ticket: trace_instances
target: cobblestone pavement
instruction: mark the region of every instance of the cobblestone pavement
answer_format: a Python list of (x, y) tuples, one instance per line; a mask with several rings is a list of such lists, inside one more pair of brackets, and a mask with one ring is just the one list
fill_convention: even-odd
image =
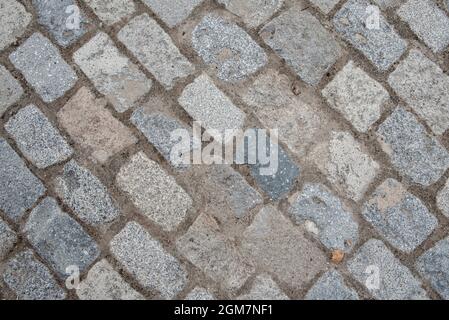
[[(449, 299), (449, 71), (449, 1), (433, 0), (0, 0), (0, 299)], [(170, 132), (180, 128), (192, 128), (194, 121), (201, 121), (205, 129), (250, 128), (279, 128), (279, 172), (273, 176), (260, 175), (260, 165), (182, 165), (172, 162)]]

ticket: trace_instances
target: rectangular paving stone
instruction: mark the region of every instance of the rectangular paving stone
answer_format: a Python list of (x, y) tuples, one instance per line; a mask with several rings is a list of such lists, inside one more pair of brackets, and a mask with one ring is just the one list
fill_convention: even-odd
[(23, 161), (3, 138), (0, 138), (0, 182), (0, 209), (12, 220), (17, 221), (22, 217), (26, 210), (30, 209), (33, 205), (46, 191), (46, 189), (40, 180), (32, 174)]
[(341, 34), (343, 38), (364, 54), (379, 70), (385, 71), (391, 67), (402, 55), (405, 52), (407, 45), (406, 41), (401, 38), (383, 16), (381, 13), (379, 16), (379, 25), (367, 26), (367, 19), (369, 19), (369, 11), (368, 7), (372, 5), (366, 0), (348, 0), (345, 4), (334, 17), (333, 21), (335, 30)]
[(356, 291), (346, 286), (343, 278), (339, 272), (334, 269), (332, 269), (320, 277), (313, 286), (307, 293), (305, 297), (306, 300), (332, 300), (336, 301), (351, 300), (359, 300), (358, 293), (357, 295)]
[(237, 300), (258, 300), (256, 301), (265, 300), (289, 300), (289, 299), (272, 278), (267, 274), (263, 274), (258, 276), (257, 276), (249, 292), (238, 297), (237, 296)]
[(342, 50), (337, 42), (332, 36), (309, 11), (302, 11), (297, 8), (293, 7), (271, 21), (260, 31), (260, 35), (263, 39), (294, 71), (302, 80), (311, 85), (317, 85), (328, 70), (332, 67), (342, 54)]
[(430, 0), (409, 0), (397, 10), (397, 13), (401, 19), (407, 23), (412, 30), (433, 52), (438, 53), (445, 49), (449, 44), (449, 18), (443, 10), (439, 9), (435, 2)]
[(225, 5), (226, 9), (238, 16), (243, 20), (248, 27), (253, 28), (257, 27), (267, 20), (281, 8), (285, 0), (222, 0), (218, 0), (219, 3)]
[(54, 101), (64, 95), (66, 91), (72, 88), (78, 79), (74, 71), (62, 58), (58, 50), (49, 40), (39, 33), (35, 33), (30, 37), (15, 51), (8, 57), (16, 68), (20, 70), (26, 79), (45, 102), (49, 103)]
[(90, 265), (97, 259), (100, 254), (99, 248), (95, 241), (89, 236), (79, 224), (66, 213), (61, 210), (55, 199), (47, 197), (33, 210), (23, 230), (28, 240), (42, 259), (44, 259), (58, 275), (61, 279), (65, 280), (70, 274), (66, 268), (75, 266), (79, 269), (81, 273), (87, 270)]
[(3, 50), (22, 36), (25, 30), (32, 19), (32, 15), (26, 11), (25, 7), (22, 4), (15, 0), (0, 0), (0, 24), (2, 27), (2, 31), (0, 34), (0, 51)]
[(3, 279), (9, 288), (16, 294), (18, 299), (23, 300), (62, 300), (66, 298), (66, 294), (53, 277), (47, 267), (38, 261), (33, 255), (32, 250), (27, 250), (18, 254), (10, 260), (8, 262), (3, 273)]
[(438, 242), (435, 246), (428, 250), (422, 255), (418, 259), (416, 263), (416, 267), (420, 273), (426, 280), (430, 282), (431, 286), (440, 294), (442, 298), (448, 300), (449, 298), (449, 238), (446, 238)]
[(334, 109), (342, 113), (345, 118), (360, 132), (365, 132), (380, 118), (384, 104), (389, 100), (389, 94), (383, 86), (373, 79), (360, 68), (355, 65), (353, 61), (350, 61), (321, 92), (326, 99), (329, 105)]
[(12, 136), (21, 152), (38, 168), (43, 169), (64, 161), (72, 156), (73, 150), (59, 132), (42, 112), (34, 105), (29, 105), (16, 113), (5, 125), (6, 131)]
[(152, 81), (145, 76), (125, 55), (121, 54), (110, 37), (106, 33), (100, 32), (81, 48), (76, 51), (73, 57), (75, 62), (80, 66), (82, 70), (94, 84), (98, 91), (107, 98), (118, 112), (122, 113), (133, 107), (139, 99), (149, 92), (152, 86)]
[(437, 139), (427, 134), (425, 127), (418, 122), (414, 115), (401, 108), (397, 108), (385, 121), (378, 129), (377, 134), (383, 149), (389, 156), (392, 163), (399, 173), (414, 182), (424, 186), (428, 186), (439, 180), (440, 178), (449, 167), (449, 154), (445, 148), (439, 143)]
[(142, 300), (144, 299), (142, 295), (134, 290), (113, 268), (105, 259), (103, 259), (94, 265), (89, 272), (87, 276), (79, 285), (79, 288), (75, 291), (81, 300)]
[(243, 80), (263, 67), (267, 62), (267, 57), (264, 51), (245, 31), (235, 24), (220, 17), (213, 14), (210, 14), (203, 18), (201, 22), (194, 29), (192, 35), (192, 44), (198, 55), (203, 59), (205, 63), (211, 66), (214, 71), (216, 70), (218, 78), (224, 81), (230, 82)]
[(40, 0), (32, 0), (32, 4), (37, 14), (37, 20), (55, 39), (59, 45), (66, 47), (74, 43), (87, 32), (88, 27), (87, 24), (89, 23), (84, 13), (74, 0), (60, 0), (56, 1)]
[(438, 192), (436, 199), (437, 205), (444, 215), (449, 218), (449, 179), (445, 184), (443, 188)]
[(131, 158), (129, 162), (121, 168), (117, 176), (116, 181), (119, 188), (128, 195), (133, 203), (141, 213), (160, 226), (165, 231), (174, 231), (178, 226), (186, 217), (189, 210), (192, 206), (193, 202), (189, 195), (185, 192), (183, 188), (177, 184), (176, 180), (162, 169), (157, 163), (147, 158), (143, 152), (139, 152)]
[(230, 292), (234, 292), (241, 288), (254, 271), (254, 267), (244, 258), (233, 242), (221, 233), (216, 220), (207, 214), (203, 213), (197, 219), (185, 234), (177, 240), (176, 245), (178, 250), (193, 264), (204, 272), (206, 276), (212, 279), (221, 285), (223, 289)]
[(187, 274), (180, 262), (166, 251), (159, 242), (152, 237), (142, 226), (135, 222), (129, 222), (122, 231), (114, 237), (110, 244), (110, 249), (112, 254), (139, 283), (143, 287), (148, 290), (158, 290), (162, 298), (169, 299), (173, 299), (186, 286), (187, 280)]
[(18, 239), (16, 233), (10, 228), (8, 224), (1, 219), (0, 220), (0, 262), (5, 258), (8, 253), (12, 250)]
[(253, 263), (262, 269), (277, 275), (279, 279), (289, 286), (298, 289), (302, 288), (326, 267), (326, 258), (322, 252), (310, 241), (306, 239), (301, 229), (296, 227), (275, 208), (271, 206), (265, 207), (257, 214), (252, 223), (244, 232), (241, 247), (244, 254), (250, 258)]
[(365, 205), (363, 211), (363, 215), (367, 221), (371, 223), (378, 232), (383, 236), (395, 247), (403, 252), (410, 253), (418, 247), (433, 231), (438, 225), (437, 219), (433, 216), (422, 202), (416, 197), (410, 193), (397, 181), (393, 179), (387, 179), (379, 186)]
[(55, 191), (59, 196), (75, 213), (79, 219), (93, 227), (106, 227), (120, 216), (120, 212), (114, 201), (101, 181), (96, 177), (87, 169), (79, 165), (75, 160), (72, 160), (64, 166), (62, 174), (55, 179)]
[(118, 34), (118, 38), (137, 58), (143, 66), (147, 68), (164, 87), (168, 90), (172, 88), (178, 80), (186, 77), (194, 72), (195, 68), (179, 50), (175, 45), (169, 35), (151, 18), (147, 14), (143, 14), (130, 21)]
[(341, 0), (311, 0), (310, 2), (319, 8), (323, 13), (328, 14), (336, 5)]
[(82, 87), (65, 105), (57, 114), (58, 121), (62, 127), (79, 146), (83, 154), (95, 162), (106, 163), (110, 158), (124, 150), (126, 148), (137, 143), (137, 139), (128, 128), (112, 115), (106, 107), (106, 99), (97, 99), (91, 91), (86, 87)]
[(22, 87), (18, 81), (11, 75), (3, 65), (0, 65), (0, 118), (8, 107), (15, 103), (20, 99), (24, 92)]
[(431, 128), (435, 134), (439, 135), (444, 133), (449, 127), (449, 92), (446, 90), (449, 85), (449, 78), (440, 68), (440, 67), (424, 56), (420, 51), (412, 49), (409, 54), (389, 77), (388, 82), (395, 91), (417, 114), (423, 118)]
[(205, 0), (173, 0), (169, 1), (163, 0), (142, 0), (153, 12), (157, 14), (159, 18), (171, 28), (175, 27), (188, 18), (194, 9), (201, 4)]
[(131, 15), (135, 12), (135, 6), (134, 2), (127, 0), (85, 0), (86, 4), (91, 8), (100, 19), (103, 22), (108, 25), (111, 25), (118, 22)]

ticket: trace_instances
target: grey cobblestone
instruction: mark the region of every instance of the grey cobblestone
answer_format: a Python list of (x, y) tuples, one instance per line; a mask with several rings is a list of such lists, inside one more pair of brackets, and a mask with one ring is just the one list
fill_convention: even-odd
[(4, 50), (8, 46), (16, 41), (20, 37), (22, 36), (26, 28), (32, 19), (32, 15), (26, 11), (25, 7), (22, 4), (15, 0), (0, 0), (0, 23), (2, 27), (2, 31), (0, 34), (0, 50)]
[(144, 3), (150, 7), (152, 11), (156, 13), (168, 26), (172, 28), (184, 21), (198, 5), (199, 5), (205, 0), (174, 0), (170, 1), (160, 0), (143, 0)]
[(185, 300), (195, 301), (200, 300), (215, 300), (215, 299), (212, 294), (211, 294), (205, 289), (200, 287), (196, 287), (187, 295)]
[(262, 274), (257, 277), (254, 281), (253, 285), (249, 292), (238, 297), (238, 299), (243, 300), (289, 300), (288, 296), (286, 296), (278, 286), (268, 274)]
[(9, 227), (7, 223), (0, 219), (0, 261), (2, 261), (11, 250), (12, 250), (18, 239), (16, 233)]
[(3, 65), (0, 65), (0, 118), (8, 107), (17, 102), (24, 92), (22, 87), (18, 81), (9, 73)]
[(338, 4), (339, 0), (311, 0), (311, 3), (318, 7), (323, 13), (327, 14)]
[(437, 200), (437, 205), (438, 207), (442, 212), (445, 216), (449, 217), (449, 180), (448, 180), (442, 189), (438, 192), (436, 200)]
[(107, 25), (111, 25), (120, 21), (129, 16), (135, 12), (135, 5), (132, 1), (126, 0), (85, 0), (85, 1), (100, 19)]
[(319, 278), (312, 288), (307, 292), (305, 299), (310, 300), (358, 300), (359, 298), (357, 293), (352, 289), (346, 286), (343, 278), (339, 272), (333, 269), (332, 269)]
[(283, 6), (284, 0), (248, 0), (244, 1), (238, 0), (218, 0), (219, 3), (225, 5), (226, 9), (238, 16), (242, 18), (246, 25), (251, 28), (256, 28), (270, 18), (275, 12)]

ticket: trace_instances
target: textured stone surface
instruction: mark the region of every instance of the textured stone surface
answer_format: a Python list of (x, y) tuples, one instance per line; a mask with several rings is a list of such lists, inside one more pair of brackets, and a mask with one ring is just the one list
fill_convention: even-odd
[(278, 10), (283, 6), (284, 0), (218, 0), (218, 2), (224, 5), (226, 9), (238, 16), (243, 20), (248, 27), (253, 28), (257, 27), (270, 18)]
[(333, 21), (336, 31), (340, 33), (344, 39), (353, 45), (357, 49), (361, 51), (376, 67), (382, 71), (389, 69), (401, 56), (405, 52), (407, 44), (396, 32), (392, 26), (385, 19), (381, 13), (379, 17), (379, 25), (377, 26), (375, 22), (371, 28), (366, 27), (370, 3), (366, 0), (349, 0), (334, 17)]
[(307, 293), (305, 299), (310, 300), (358, 300), (358, 294), (352, 289), (346, 286), (343, 278), (339, 272), (333, 269), (321, 276), (313, 286)]
[(145, 76), (127, 57), (120, 53), (108, 35), (104, 33), (99, 33), (74, 54), (74, 60), (94, 84), (100, 93), (104, 94), (118, 112), (123, 112), (133, 107), (140, 98), (150, 91), (153, 82)]
[(336, 5), (339, 1), (340, 0), (311, 0), (311, 3), (318, 7), (323, 13), (328, 14)]
[(339, 198), (333, 195), (327, 187), (317, 184), (306, 184), (303, 188), (302, 192), (295, 195), (291, 200), (291, 204), (289, 212), (293, 219), (297, 224), (304, 225), (306, 230), (317, 236), (324, 245), (330, 250), (335, 250), (350, 251), (358, 239), (358, 225), (355, 221), (351, 213), (346, 211), (343, 207)]
[(70, 274), (68, 268), (73, 266), (78, 267), (81, 273), (87, 270), (90, 265), (96, 260), (100, 253), (99, 248), (95, 242), (83, 229), (79, 224), (66, 213), (61, 210), (54, 198), (45, 198), (32, 212), (24, 228), (24, 231), (28, 240), (34, 248), (41, 258), (45, 260), (58, 275), (62, 279), (66, 279)]
[(84, 86), (73, 96), (57, 114), (58, 121), (71, 137), (79, 146), (83, 153), (93, 160), (101, 163), (105, 163), (112, 157), (126, 148), (136, 143), (137, 140), (130, 130), (114, 117), (106, 108), (106, 101), (102, 99), (96, 99), (92, 92)]
[(30, 105), (18, 111), (5, 125), (6, 131), (12, 136), (21, 152), (37, 167), (43, 169), (66, 160), (72, 155), (73, 151), (72, 149), (58, 131), (43, 113), (34, 105)]
[(369, 76), (361, 69), (355, 65), (353, 61), (350, 61), (325, 88), (322, 93), (331, 107), (342, 113), (345, 118), (360, 132), (366, 132), (371, 126), (375, 122), (380, 118), (383, 105), (389, 100), (389, 94), (380, 84)]
[(424, 186), (428, 186), (436, 182), (447, 169), (449, 166), (449, 155), (446, 149), (433, 137), (427, 134), (424, 126), (419, 123), (414, 115), (401, 108), (397, 108), (391, 115), (379, 128), (377, 133), (382, 144), (383, 149), (390, 157), (392, 163), (397, 170), (404, 176), (415, 182)]
[(215, 300), (214, 296), (205, 289), (200, 287), (196, 287), (186, 296), (185, 300), (189, 300), (193, 301), (198, 300)]
[(166, 173), (158, 164), (147, 158), (141, 151), (131, 158), (130, 162), (120, 169), (116, 179), (119, 188), (125, 192), (140, 212), (146, 216), (161, 227), (166, 231), (173, 231), (185, 218), (192, 205), (192, 200), (182, 187), (179, 186), (174, 178)]
[(148, 290), (157, 290), (163, 298), (174, 298), (186, 285), (187, 275), (184, 269), (176, 258), (169, 254), (158, 241), (153, 238), (142, 226), (135, 222), (129, 222), (122, 231), (114, 237), (110, 244), (110, 249), (112, 254), (139, 283), (143, 287)]
[(0, 50), (4, 49), (11, 44), (15, 42), (18, 38), (22, 36), (26, 28), (31, 21), (32, 17), (30, 13), (27, 12), (25, 8), (22, 4), (15, 0), (0, 0), (0, 24), (2, 27), (2, 31), (0, 34)]
[(30, 209), (37, 200), (45, 193), (46, 189), (40, 180), (32, 174), (26, 166), (24, 162), (4, 139), (0, 138), (0, 182), (0, 209), (11, 219), (16, 221), (22, 217), (26, 210)]
[(262, 38), (295, 72), (300, 78), (310, 85), (314, 85), (318, 84), (323, 76), (334, 64), (341, 55), (342, 51), (340, 47), (327, 30), (322, 26), (318, 20), (307, 11), (302, 11), (294, 7), (274, 19), (266, 25), (260, 32)]
[(85, 1), (100, 19), (107, 25), (111, 25), (120, 21), (129, 16), (135, 12), (135, 5), (132, 1), (126, 0), (85, 0)]
[(17, 241), (17, 236), (15, 232), (9, 227), (7, 223), (0, 219), (0, 261), (2, 261), (6, 256), (13, 248)]
[(411, 194), (397, 181), (393, 179), (386, 179), (377, 189), (365, 205), (363, 215), (367, 221), (371, 223), (381, 235), (382, 235), (395, 247), (405, 252), (410, 253), (426, 239), (436, 227), (438, 223), (437, 219), (431, 214), (421, 200)]
[(71, 207), (79, 219), (88, 224), (95, 227), (101, 227), (109, 224), (119, 217), (120, 212), (102, 182), (87, 169), (79, 165), (76, 161), (73, 160), (65, 165), (62, 173), (55, 181), (55, 189), (57, 193), (69, 207)]
[(0, 65), (0, 118), (8, 107), (17, 102), (23, 94), (23, 89), (20, 84), (6, 69), (3, 65)]
[(437, 197), (436, 199), (438, 208), (440, 209), (445, 216), (449, 217), (449, 180), (448, 180), (442, 189), (438, 192)]
[(20, 70), (26, 79), (45, 102), (49, 103), (61, 97), (65, 92), (73, 87), (78, 78), (73, 70), (62, 58), (58, 50), (49, 40), (39, 33), (34, 33), (31, 37), (26, 40), (20, 47), (9, 56), (9, 58), (16, 68)]
[(287, 297), (278, 286), (268, 274), (264, 274), (257, 276), (249, 292), (238, 297), (239, 300), (289, 300), (288, 295)]
[[(412, 274), (389, 250), (380, 240), (372, 239), (364, 244), (359, 250), (355, 257), (348, 263), (348, 267), (353, 277), (363, 285), (376, 299), (383, 300), (417, 300), (426, 299), (427, 296), (420, 283)], [(379, 282), (376, 284), (375, 277), (379, 274)]]
[(205, 0), (173, 0), (169, 1), (163, 0), (143, 0), (144, 3), (165, 22), (168, 26), (172, 28), (176, 26), (185, 20), (197, 6), (198, 6)]
[(151, 18), (146, 13), (130, 21), (118, 34), (118, 38), (156, 78), (166, 89), (171, 89), (179, 79), (183, 78), (193, 73), (195, 68), (179, 50), (175, 45), (169, 35)]
[(29, 249), (18, 254), (10, 260), (8, 262), (3, 273), (3, 279), (8, 286), (16, 295), (19, 300), (61, 300), (65, 298), (66, 294), (63, 290), (57, 283), (46, 266), (41, 263), (35, 258)]
[(294, 288), (302, 288), (308, 282), (314, 278), (326, 266), (326, 259), (322, 252), (311, 242), (305, 238), (301, 229), (294, 227), (292, 223), (288, 220), (274, 207), (269, 206), (262, 209), (256, 216), (252, 224), (248, 227), (244, 233), (241, 246), (243, 251), (256, 265), (265, 270), (277, 274), (279, 279)]

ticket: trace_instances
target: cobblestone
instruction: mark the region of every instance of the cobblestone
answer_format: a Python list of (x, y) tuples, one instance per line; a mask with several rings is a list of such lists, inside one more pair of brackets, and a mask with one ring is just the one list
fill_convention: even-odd
[(0, 65), (0, 118), (8, 107), (17, 102), (24, 92), (19, 82), (8, 72), (4, 66)]
[(6, 256), (13, 248), (17, 241), (17, 236), (15, 232), (2, 220), (0, 218), (0, 261), (2, 261)]
[(332, 269), (319, 278), (315, 284), (308, 292), (305, 299), (310, 300), (358, 300), (359, 298), (357, 293), (352, 289), (346, 286), (343, 278), (339, 272), (333, 269)]
[(15, 0), (0, 0), (0, 23), (2, 27), (2, 31), (0, 34), (0, 50), (4, 50), (8, 45), (15, 43), (16, 40), (23, 35), (27, 26), (28, 26), (32, 19), (32, 15), (28, 12), (22, 4)]
[(238, 16), (243, 20), (248, 27), (252, 28), (256, 28), (267, 20), (281, 8), (285, 0), (248, 0), (244, 1), (238, 0), (218, 0), (218, 2), (224, 5), (226, 9)]
[(201, 4), (205, 0), (175, 0), (171, 1), (159, 0), (143, 0), (144, 3), (151, 8), (151, 10), (157, 14), (168, 26), (172, 28), (176, 26), (185, 20), (192, 12), (195, 8)]
[(438, 207), (442, 212), (445, 216), (449, 217), (449, 180), (448, 180), (442, 189), (438, 192), (436, 200), (437, 200), (437, 205)]
[(338, 4), (339, 0), (311, 0), (311, 3), (318, 7), (323, 13), (328, 14), (329, 14), (332, 9)]
[(133, 2), (126, 0), (85, 0), (85, 1), (95, 13), (105, 24), (110, 25), (121, 21), (125, 18), (131, 15), (135, 12), (135, 5)]
[(206, 289), (198, 287), (196, 287), (187, 295), (185, 300), (195, 301), (204, 300), (215, 300), (215, 299), (212, 294), (209, 293)]
[(237, 299), (244, 300), (289, 300), (288, 296), (286, 296), (278, 286), (268, 274), (262, 274), (255, 279), (252, 287), (248, 293), (240, 296)]

